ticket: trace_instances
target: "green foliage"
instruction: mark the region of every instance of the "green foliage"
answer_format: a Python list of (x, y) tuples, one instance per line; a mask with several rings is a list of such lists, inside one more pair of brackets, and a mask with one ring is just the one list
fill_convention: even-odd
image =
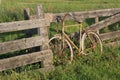
[[(40, 66), (39, 64), (33, 65), (29, 65), (18, 68), (11, 70), (0, 72), (0, 80), (119, 80), (120, 78), (120, 54), (120, 47), (111, 48), (107, 47), (108, 48), (104, 48), (104, 52), (102, 55), (98, 53), (99, 54), (85, 56), (75, 57), (75, 59), (71, 64), (67, 64), (55, 66), (55, 70), (51, 71), (47, 73), (42, 73), (41, 71), (37, 70)], [(22, 20), (24, 19), (23, 14), (23, 9), (29, 7), (31, 11), (31, 14), (35, 14), (35, 7), (37, 3), (41, 3), (43, 4), (43, 8), (45, 12), (66, 12), (75, 11), (92, 10), (96, 9), (115, 8), (120, 8), (120, 4), (119, 6), (120, 1), (118, 0), (74, 0), (2, 0), (2, 4), (0, 4), (0, 23), (3, 22), (17, 21)], [(13, 33), (8, 33), (0, 34), (0, 42), (8, 41), (18, 39), (25, 37), (25, 36), (23, 33), (19, 32), (11, 32)], [(58, 33), (59, 31), (60, 26), (55, 23), (51, 23), (50, 32), (50, 37), (57, 33), (56, 32), (57, 26), (59, 27), (58, 29)], [(100, 31), (102, 32), (106, 32), (108, 31), (120, 29), (120, 23), (116, 23), (116, 24), (111, 25), (116, 27), (111, 27), (111, 26)], [(86, 20), (84, 24), (86, 26), (85, 27), (94, 23), (93, 19), (88, 19), (90, 20)], [(0, 57), (1, 58), (8, 56), (6, 57), (8, 57), (15, 54), (13, 53), (10, 54), (12, 55), (5, 55)], [(15, 53), (20, 55), (19, 51)]]
[[(20, 73), (15, 71), (10, 71), (8, 75), (8, 73), (0, 76), (1, 78), (1, 80), (12, 80), (10, 79), (15, 80), (119, 80), (120, 76), (119, 77), (120, 73), (120, 70), (119, 72), (120, 66), (119, 68), (120, 64), (119, 65), (120, 57), (120, 47), (117, 47), (113, 49), (109, 48), (105, 48), (104, 52), (103, 54), (89, 55), (85, 56), (77, 57), (75, 59), (71, 64), (67, 64), (56, 66), (54, 70), (46, 73), (42, 73), (38, 70), (36, 70), (28, 71), (28, 68), (30, 67), (26, 67), (26, 71), (25, 69), (24, 71)], [(116, 51), (113, 51), (114, 50)]]
[[(50, 72), (50, 76), (49, 79), (56, 80), (56, 79), (59, 80), (119, 80), (119, 78), (118, 74), (120, 74), (120, 71), (116, 71), (120, 68), (119, 67), (118, 68), (119, 64), (116, 64), (116, 61), (120, 56), (117, 56), (120, 55), (119, 53), (116, 53), (117, 55), (111, 53), (107, 53), (110, 51), (110, 52), (113, 51), (109, 48), (106, 48), (103, 54), (101, 56), (100, 54), (94, 55), (82, 56), (71, 63), (72, 64), (67, 64), (63, 66), (56, 67), (56, 68), (51, 74)], [(116, 49), (116, 51), (119, 51), (119, 49)], [(117, 62), (119, 62), (118, 60)], [(114, 65), (115, 64), (117, 65)]]
[(7, 21), (19, 20), (23, 19), (23, 9), (29, 7), (31, 11), (31, 14), (34, 14), (35, 12), (36, 4), (41, 3), (42, 3), (44, 11), (47, 12), (57, 12), (55, 13), (62, 12), (76, 11), (87, 10), (93, 10), (98, 9), (113, 8), (118, 8), (120, 7), (119, 2), (120, 4), (120, 1), (116, 0), (112, 1), (114, 0), (105, 1), (107, 0), (73, 0), (75, 1), (67, 0), (50, 0), (52, 1), (46, 0), (33, 0), (35, 1), (31, 0), (14, 0), (10, 1), (6, 0), (2, 0), (2, 4), (0, 6), (1, 9), (0, 14), (0, 22)]

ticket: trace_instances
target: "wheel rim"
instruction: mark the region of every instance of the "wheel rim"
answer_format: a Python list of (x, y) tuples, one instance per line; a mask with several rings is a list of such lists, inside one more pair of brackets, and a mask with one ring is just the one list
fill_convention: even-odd
[(72, 48), (70, 44), (67, 40), (64, 40), (64, 47), (63, 44), (63, 40), (62, 42), (61, 37), (53, 37), (55, 38), (51, 38), (49, 42), (50, 47), (53, 53), (53, 57), (54, 59), (53, 58), (54, 62), (55, 65), (62, 64), (63, 64), (69, 61), (70, 63), (73, 59), (73, 52)]
[(94, 52), (95, 53), (102, 53), (103, 49), (102, 48), (102, 42), (98, 34), (94, 32), (86, 32), (88, 33), (84, 33), (82, 37), (82, 48), (83, 54), (89, 54)]

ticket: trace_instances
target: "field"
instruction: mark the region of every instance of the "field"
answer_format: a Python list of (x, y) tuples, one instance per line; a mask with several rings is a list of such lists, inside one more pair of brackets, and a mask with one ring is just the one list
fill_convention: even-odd
[[(78, 57), (80, 58), (75, 58), (75, 60), (70, 64), (64, 63), (66, 64), (58, 64), (53, 71), (52, 71), (45, 73), (44, 73), (39, 70), (38, 71), (39, 65), (40, 64), (25, 66), (11, 70), (7, 70), (2, 72), (0, 72), (0, 80), (119, 80), (120, 78), (120, 46), (115, 46), (117, 47), (104, 47), (104, 53), (102, 54), (96, 54), (84, 56)], [(8, 0), (2, 0), (2, 2), (0, 5), (0, 23), (4, 22), (8, 22), (15, 21), (24, 20), (23, 9), (29, 7), (31, 11), (31, 14), (35, 14), (36, 3), (37, 4), (42, 3), (44, 11), (47, 12), (57, 13), (62, 12), (82, 11), (93, 10), (101, 9), (114, 8), (120, 8), (120, 1), (118, 0), (75, 0)], [(20, 34), (17, 34), (13, 32), (14, 33), (10, 33), (0, 34), (0, 42), (3, 42), (20, 38), (21, 38), (25, 35), (18, 32)], [(8, 55), (0, 55), (0, 59), (1, 59), (6, 56), (10, 56)], [(109, 28), (107, 28), (103, 30), (103, 32), (110, 31)], [(119, 25), (115, 27), (113, 28), (115, 29), (120, 29), (120, 25)], [(54, 23), (50, 25), (52, 26), (50, 27), (55, 27)], [(85, 25), (89, 25), (86, 21), (85, 24)], [(20, 52), (16, 52), (16, 54), (20, 54)], [(92, 21), (88, 21), (91, 22), (92, 24)], [(10, 53), (13, 55), (15, 54)], [(52, 30), (51, 33), (53, 33)]]

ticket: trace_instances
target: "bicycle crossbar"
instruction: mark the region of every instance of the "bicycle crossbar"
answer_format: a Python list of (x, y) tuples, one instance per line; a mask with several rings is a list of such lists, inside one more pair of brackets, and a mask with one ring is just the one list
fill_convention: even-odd
[(70, 27), (80, 26), (80, 24), (76, 24), (74, 25), (68, 25), (63, 27), (67, 27), (65, 28)]

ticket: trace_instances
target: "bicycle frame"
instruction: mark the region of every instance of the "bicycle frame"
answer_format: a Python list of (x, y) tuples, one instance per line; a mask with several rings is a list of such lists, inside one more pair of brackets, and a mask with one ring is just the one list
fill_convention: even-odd
[[(66, 14), (63, 19), (62, 22), (62, 39), (64, 44), (64, 38), (68, 40), (71, 45), (80, 53), (81, 53), (82, 49), (81, 45), (82, 43), (81, 38), (82, 40), (82, 33), (83, 27), (82, 23), (77, 21), (79, 23), (77, 24), (75, 25), (77, 26), (79, 26), (79, 33), (80, 31), (79, 38), (80, 38), (79, 41), (79, 47), (75, 45), (75, 44), (69, 37), (65, 32), (65, 28), (69, 26), (69, 27), (76, 26), (74, 25), (72, 25), (64, 26), (64, 23), (65, 25), (64, 21), (67, 15), (68, 16), (72, 16), (70, 14)], [(74, 19), (75, 19), (75, 18), (74, 17)]]
[[(95, 43), (96, 41), (93, 42), (91, 36), (89, 35), (93, 35), (95, 40), (96, 38), (98, 42), (99, 40), (99, 43), (98, 43), (100, 46), (100, 52), (102, 52), (102, 41), (99, 36), (99, 35), (92, 31), (84, 30), (83, 29), (83, 25), (81, 21), (77, 20), (75, 16), (72, 15), (74, 14), (69, 13), (67, 15), (66, 13), (62, 20), (61, 30), (60, 34), (53, 35), (55, 36), (53, 37), (49, 40), (49, 44), (51, 40), (52, 42), (53, 39), (57, 39), (59, 42), (59, 39), (61, 43), (62, 40), (62, 44), (60, 43), (61, 47), (62, 47), (61, 51), (66, 48), (67, 50), (68, 48), (70, 52), (67, 54), (70, 54), (70, 59), (72, 62), (73, 58), (73, 49), (72, 48), (76, 49), (78, 53), (78, 55), (82, 54), (87, 55), (88, 49), (90, 52), (92, 48), (92, 50), (96, 48), (93, 46), (97, 44)], [(74, 42), (65, 31), (65, 28), (69, 27), (73, 27), (71, 26), (78, 26), (79, 28), (79, 46), (77, 46)], [(74, 25), (68, 25), (66, 26), (65, 24), (65, 20), (66, 16), (70, 16), (78, 23)], [(88, 43), (89, 46), (86, 46), (85, 43), (86, 40), (90, 40), (88, 42), (90, 41), (92, 43)], [(65, 44), (66, 42), (66, 46)]]

